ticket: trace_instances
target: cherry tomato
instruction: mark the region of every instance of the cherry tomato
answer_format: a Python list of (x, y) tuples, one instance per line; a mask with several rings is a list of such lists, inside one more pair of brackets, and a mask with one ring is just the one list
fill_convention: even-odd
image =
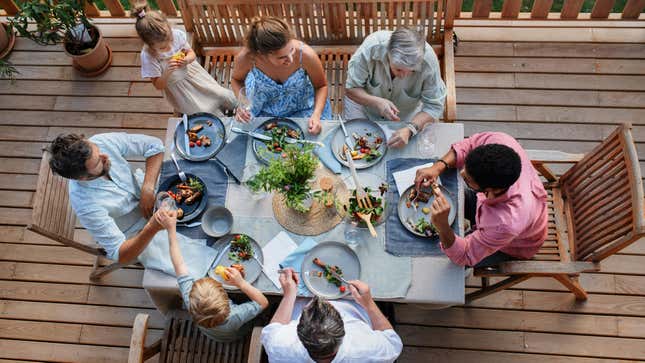
[(189, 147), (193, 148), (194, 146), (195, 148), (195, 143), (194, 142), (190, 142), (189, 145)]
[(277, 152), (281, 152), (283, 149), (280, 147), (275, 147), (274, 151), (275, 150)]
[(196, 143), (197, 146), (202, 146), (202, 144), (201, 140), (197, 140)]
[(286, 153), (282, 153), (281, 156), (282, 158), (286, 158), (287, 156), (287, 154)]
[(236, 235), (234, 239), (236, 240), (236, 241), (241, 239), (241, 235)]
[(339, 290), (342, 294), (343, 293), (346, 291), (346, 286), (342, 285), (343, 286), (340, 286)]
[(274, 141), (273, 146), (274, 148), (278, 148), (279, 147), (279, 143), (275, 142)]
[(367, 148), (362, 148), (360, 149), (361, 153), (362, 153), (364, 154), (369, 152), (369, 149)]

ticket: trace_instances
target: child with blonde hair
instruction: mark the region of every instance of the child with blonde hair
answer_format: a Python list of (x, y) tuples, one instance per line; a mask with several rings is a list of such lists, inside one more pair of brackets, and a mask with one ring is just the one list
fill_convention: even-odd
[(165, 97), (177, 112), (185, 114), (191, 114), (199, 112), (207, 112), (222, 117), (225, 110), (232, 110), (237, 103), (232, 91), (224, 88), (215, 81), (205, 69), (195, 61), (196, 55), (187, 41), (186, 33), (181, 30), (172, 28), (165, 15), (158, 11), (148, 9), (147, 4), (143, 3), (136, 6), (132, 13), (136, 20), (135, 26), (137, 33), (145, 44), (141, 52), (141, 69), (142, 77), (151, 80), (155, 88), (163, 91)]
[(176, 228), (176, 212), (163, 212), (157, 214), (158, 221), (167, 229), (170, 247), (171, 260), (175, 269), (179, 286), (185, 306), (200, 329), (204, 334), (217, 341), (234, 341), (246, 335), (252, 328), (252, 320), (263, 310), (268, 306), (268, 300), (260, 291), (245, 280), (237, 269), (229, 267), (225, 270), (228, 277), (227, 282), (235, 286), (248, 296), (251, 301), (239, 305), (232, 302), (229, 298), (221, 283), (209, 277), (205, 277), (197, 280), (188, 275), (188, 270), (184, 262), (177, 239)]

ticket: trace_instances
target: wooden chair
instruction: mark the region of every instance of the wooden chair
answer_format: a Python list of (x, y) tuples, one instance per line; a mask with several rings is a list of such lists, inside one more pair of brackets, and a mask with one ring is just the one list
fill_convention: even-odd
[(261, 327), (255, 327), (251, 334), (237, 341), (225, 343), (216, 342), (205, 336), (201, 332), (193, 322), (188, 312), (184, 310), (172, 310), (168, 315), (162, 337), (146, 348), (145, 345), (149, 315), (145, 314), (138, 314), (135, 319), (132, 333), (128, 363), (141, 363), (159, 353), (159, 363), (174, 362), (199, 362), (238, 363), (244, 362), (255, 363), (261, 362), (262, 348), (260, 340)]
[(204, 56), (204, 67), (225, 87), (229, 86), (235, 54), (240, 50), (245, 32), (253, 17), (269, 15), (283, 18), (290, 22), (298, 38), (310, 45), (318, 52), (327, 74), (330, 100), (334, 112), (341, 113), (348, 60), (366, 36), (375, 31), (387, 29), (392, 30), (400, 26), (409, 26), (417, 28), (423, 32), (439, 58), (447, 91), (444, 121), (453, 122), (456, 117), (456, 100), (453, 37), (453, 25), (457, 2), (453, 0), (256, 0), (179, 0), (183, 20), (187, 31), (192, 33), (193, 45), (198, 54)]
[[(604, 141), (581, 159), (567, 155), (550, 159), (548, 155), (557, 156), (554, 152), (533, 161), (533, 165), (546, 180), (545, 185), (548, 192), (549, 223), (547, 239), (533, 260), (505, 262), (494, 268), (475, 268), (474, 275), (482, 278), (482, 288), (466, 295), (467, 303), (512, 286), (535, 276), (549, 276), (554, 278), (574, 293), (578, 300), (587, 300), (587, 294), (578, 282), (579, 273), (600, 270), (599, 262), (624, 248), (645, 235), (644, 199), (639, 161), (629, 125), (625, 124), (620, 126)], [(558, 178), (546, 164), (576, 162), (565, 174)], [(508, 277), (490, 286), (487, 282), (489, 277)]]
[(54, 174), (49, 167), (49, 156), (46, 150), (42, 158), (39, 172), (39, 176), (32, 214), (32, 222), (27, 229), (68, 246), (95, 255), (94, 268), (90, 275), (90, 280), (95, 281), (124, 265), (117, 263), (112, 263), (106, 266), (101, 266), (106, 253), (104, 249), (96, 245), (90, 245), (76, 241), (74, 238), (76, 219), (69, 200), (67, 179)]

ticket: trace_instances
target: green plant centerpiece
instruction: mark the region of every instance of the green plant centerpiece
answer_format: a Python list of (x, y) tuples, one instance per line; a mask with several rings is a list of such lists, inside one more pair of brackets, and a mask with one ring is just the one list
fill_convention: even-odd
[(314, 176), (318, 163), (318, 159), (313, 153), (313, 146), (309, 144), (298, 146), (294, 144), (289, 144), (284, 147), (282, 158), (273, 159), (254, 176), (247, 183), (253, 191), (259, 191), (263, 190), (269, 192), (274, 191), (283, 195), (287, 206), (297, 211), (304, 213), (310, 209), (305, 204), (306, 201), (311, 199), (311, 180)]

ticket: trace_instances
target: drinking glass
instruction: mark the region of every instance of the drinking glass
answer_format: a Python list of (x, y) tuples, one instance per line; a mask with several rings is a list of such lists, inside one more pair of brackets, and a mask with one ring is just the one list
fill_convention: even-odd
[[(239, 107), (250, 113), (251, 113), (251, 111), (252, 101), (250, 96), (247, 92), (247, 91), (246, 87), (242, 87), (239, 92), (238, 95), (238, 107)], [(253, 121), (252, 120), (252, 116), (251, 115), (251, 119), (249, 122)]]
[(167, 192), (164, 191), (157, 193), (156, 197), (155, 206), (155, 210), (174, 211), (178, 209), (174, 198), (170, 196)]
[(417, 150), (420, 156), (424, 158), (430, 158), (435, 156), (435, 151), (436, 147), (435, 145), (436, 139), (434, 123), (426, 126), (422, 132), (418, 135), (417, 146)]
[(242, 184), (248, 191), (251, 195), (252, 199), (257, 201), (262, 199), (266, 197), (269, 193), (263, 190), (254, 191), (249, 184), (249, 182), (261, 169), (263, 166), (257, 163), (253, 163), (248, 165), (244, 168), (242, 180), (241, 179)]
[(360, 243), (361, 239), (361, 235), (363, 232), (361, 228), (359, 227), (357, 222), (349, 220), (348, 219), (345, 223), (344, 237), (345, 241), (350, 248), (354, 249), (358, 247)]

